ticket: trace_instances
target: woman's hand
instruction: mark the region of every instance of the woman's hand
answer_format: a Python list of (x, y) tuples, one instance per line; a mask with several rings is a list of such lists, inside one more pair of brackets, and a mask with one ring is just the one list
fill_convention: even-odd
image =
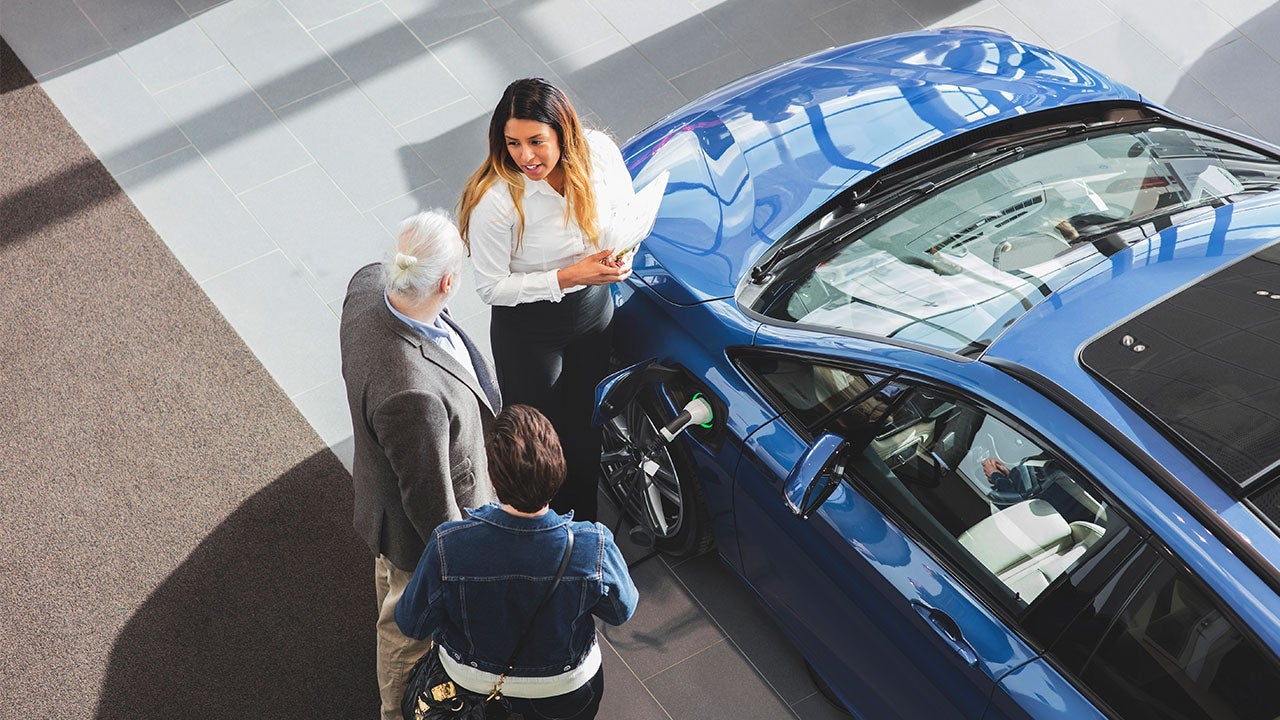
[(558, 271), (557, 278), (562, 289), (582, 285), (602, 285), (615, 283), (626, 279), (631, 273), (631, 256), (629, 252), (622, 260), (614, 261), (612, 250), (602, 250), (586, 257), (574, 264)]

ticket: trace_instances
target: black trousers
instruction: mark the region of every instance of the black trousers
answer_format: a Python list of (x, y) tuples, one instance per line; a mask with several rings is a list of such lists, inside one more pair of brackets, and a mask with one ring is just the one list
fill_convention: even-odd
[(610, 325), (614, 308), (609, 286), (592, 286), (565, 296), (559, 303), (541, 301), (512, 306), (493, 306), (491, 318), (491, 344), (504, 405), (525, 404), (536, 407), (551, 420), (560, 437), (568, 467), (565, 484), (550, 504), (560, 514), (572, 509), (577, 520), (593, 521), (597, 519), (597, 485), (599, 473), (600, 432), (591, 426), (595, 387), (609, 371)]

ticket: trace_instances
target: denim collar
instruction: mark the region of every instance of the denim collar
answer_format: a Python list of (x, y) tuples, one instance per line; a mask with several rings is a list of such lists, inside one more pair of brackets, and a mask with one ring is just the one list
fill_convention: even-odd
[(468, 508), (467, 512), (471, 518), (502, 528), (518, 532), (535, 532), (554, 529), (565, 525), (572, 521), (572, 511), (565, 515), (561, 515), (552, 510), (539, 517), (522, 517), (509, 514), (496, 503), (491, 503), (479, 508)]

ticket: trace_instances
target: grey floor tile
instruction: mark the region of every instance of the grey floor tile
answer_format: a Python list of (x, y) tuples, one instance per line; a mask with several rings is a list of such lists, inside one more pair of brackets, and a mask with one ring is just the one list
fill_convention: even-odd
[(330, 446), (331, 451), (335, 454), (348, 473), (353, 472), (354, 444), (353, 438), (349, 437), (336, 444)]
[(437, 180), (376, 207), (366, 213), (375, 219), (393, 236), (397, 235), (401, 222), (412, 215), (429, 210), (439, 210), (453, 218), (459, 193), (446, 185), (443, 180)]
[(445, 190), (454, 196), (446, 207), (454, 208), (466, 180), (485, 160), (488, 150), (487, 133), (491, 110), (483, 108), (473, 99), (469, 97), (397, 128), (416, 153), (444, 182)]
[(487, 3), (470, 0), (383, 0), (384, 4), (402, 20), (424, 44), (430, 45), (479, 26), (498, 16)]
[(187, 22), (190, 16), (175, 0), (77, 0), (77, 4), (94, 24), (100, 33), (118, 52)]
[(276, 247), (232, 192), (193, 148), (186, 148), (140, 167), (116, 176), (119, 183), (190, 275), (199, 282), (272, 252)]
[(547, 61), (554, 60), (582, 49), (604, 38), (618, 35), (617, 30), (586, 0), (544, 0), (534, 3), (523, 0), (489, 0), (490, 4), (541, 58)]
[(701, 720), (712, 717), (729, 717), (741, 720), (777, 720), (794, 717), (791, 709), (759, 681), (759, 677), (729, 641), (717, 644), (648, 680), (646, 684), (674, 720)]
[[(596, 114), (604, 121), (606, 129), (619, 139), (625, 139), (684, 104), (686, 99), (636, 49), (620, 41), (605, 41), (553, 63), (553, 67)], [(626, 83), (619, 82), (618, 78), (628, 78)]]
[[(1108, 7), (1180, 67), (1187, 67), (1209, 50), (1239, 36), (1229, 22), (1203, 4), (1202, 0), (1104, 0)], [(1179, 18), (1177, 22), (1168, 22), (1170, 17)]]
[(383, 5), (378, 3), (314, 29), (312, 35), (383, 114), (392, 125), (399, 125), (468, 97), (466, 91), (423, 44)]
[(469, 258), (464, 261), (460, 271), (458, 287), (450, 298), (448, 304), (450, 311), (455, 319), (461, 322), (466, 322), (478, 327), (479, 323), (483, 323), (485, 336), (488, 337), (488, 324), (490, 313), (490, 306), (482, 301), (475, 288), (474, 268)]
[(1273, 58), (1280, 59), (1280, 48), (1277, 44), (1277, 38), (1280, 38), (1280, 4), (1273, 4), (1237, 25), (1241, 33), (1256, 43)]
[(832, 39), (819, 28), (807, 14), (796, 12), (794, 8), (783, 4), (753, 2), (745, 0), (732, 0), (706, 8), (704, 15), (728, 37), (738, 49), (752, 60), (756, 68), (762, 68), (830, 46)]
[(1165, 56), (1141, 34), (1126, 22), (1116, 22), (1078, 41), (1061, 48), (1063, 52), (1087, 63), (1140, 92), (1143, 96), (1177, 111), (1207, 122), (1218, 123), (1230, 118), (1233, 113), (1198, 82), (1176, 66), (1173, 61)]
[(4, 38), (33, 76), (38, 77), (109, 49), (110, 46), (73, 0), (6, 0), (3, 10)]
[(242, 194), (241, 199), (278, 247), (291, 259), (308, 271), (308, 281), (326, 302), (343, 297), (350, 278), (359, 267), (383, 258), (390, 246), (391, 236), (380, 224), (357, 210), (319, 166), (311, 165)]
[(775, 625), (751, 592), (737, 576), (723, 565), (716, 553), (710, 551), (677, 566), (672, 570), (757, 670), (787, 703), (796, 703), (817, 691), (799, 653)]
[(922, 25), (892, 0), (855, 0), (818, 16), (813, 20), (832, 38), (833, 44), (842, 45), (885, 35), (921, 29)]
[(227, 63), (226, 59), (197, 25), (189, 20), (181, 24), (141, 40), (126, 48), (120, 50), (119, 57), (126, 62), (146, 88), (153, 93), (172, 87)]
[(950, 25), (973, 25), (998, 29), (1021, 41), (1032, 43), (1049, 48), (1050, 44), (1041, 37), (1019, 18), (1001, 4), (983, 2), (975, 6), (976, 10), (973, 14), (963, 14), (935, 23), (933, 27), (944, 27)]
[(671, 78), (707, 64), (728, 53), (733, 46), (719, 28), (694, 8), (688, 0), (659, 0), (647, 3), (636, 3), (623, 0), (592, 0), (596, 5), (623, 35), (664, 77)]
[(346, 80), (345, 76), (293, 17), (275, 0), (236, 0), (212, 9), (198, 16), (197, 22), (223, 53), (270, 107), (278, 108)]
[(558, 79), (547, 64), (519, 37), (503, 19), (497, 18), (430, 46), (432, 51), (482, 107), (492, 108), (501, 97), (504, 90), (513, 80), (528, 77), (543, 77), (555, 84)]
[(1275, 0), (1203, 0), (1204, 4), (1235, 26), (1240, 27), (1249, 22), (1275, 5)]
[(157, 95), (156, 100), (232, 189), (239, 192), (271, 180), (313, 162), (312, 158), (237, 72), (229, 66), (224, 66)]
[(297, 407), (327, 445), (333, 446), (338, 444), (352, 436), (352, 421), (347, 400), (345, 381), (339, 376), (317, 387), (298, 394), (291, 398)]
[(930, 26), (936, 23), (945, 23), (960, 14), (974, 14), (982, 6), (994, 6), (998, 4), (995, 0), (984, 0), (980, 2), (976, 0), (897, 0), (898, 4), (920, 23), (925, 26)]
[(191, 16), (193, 17), (212, 8), (233, 0), (177, 0), (178, 4)]
[(819, 694), (814, 694), (792, 706), (792, 710), (800, 720), (847, 720), (851, 715), (833, 705), (825, 698)]
[(600, 641), (605, 677), (605, 690), (598, 715), (600, 719), (617, 720), (670, 720), (670, 717), (645, 686), (635, 675), (609, 643), (602, 637)]
[(635, 43), (635, 47), (664, 77), (672, 78), (714, 62), (732, 50), (734, 45), (711, 21), (699, 14)]
[[(1244, 121), (1257, 130), (1260, 137), (1274, 143), (1280, 140), (1280, 100), (1273, 93), (1259, 92), (1259, 87), (1265, 87), (1267, 82), (1280, 82), (1280, 64), (1246, 36), (1212, 50), (1190, 68), (1191, 75), (1209, 89)], [(1241, 68), (1248, 68), (1248, 72), (1242, 72)]]
[(636, 613), (625, 625), (618, 627), (605, 627), (602, 632), (639, 678), (647, 683), (655, 675), (723, 640), (724, 635), (660, 560), (653, 560), (632, 569), (631, 574), (641, 595)]
[(670, 79), (672, 83), (687, 99), (692, 100), (750, 73), (758, 68), (757, 63), (736, 48), (724, 56), (715, 60), (708, 64)]
[(377, 2), (377, 0), (280, 0), (281, 4), (293, 15), (302, 26), (310, 28), (335, 20)]
[(314, 388), (340, 375), (340, 362), (338, 346), (338, 321), (307, 283), (303, 271), (290, 263), (281, 252), (273, 252), (268, 255), (210, 279), (201, 284), (207, 294), (286, 394), (292, 396)]
[[(593, 6), (623, 35), (627, 42), (634, 44), (697, 16), (700, 11), (690, 0), (650, 0), (641, 4), (628, 0), (590, 0)], [(723, 0), (730, 3), (742, 2), (745, 0)]]
[(45, 80), (42, 84), (45, 91), (91, 149), (112, 173), (120, 173), (188, 146), (188, 140), (174, 125), (119, 57), (110, 56), (65, 74)]
[(279, 111), (280, 117), (304, 146), (360, 210), (367, 210), (435, 180), (436, 176), (361, 92), (348, 82), (285, 107)]
[(1116, 21), (1116, 15), (1099, 0), (1001, 0), (1002, 4), (1055, 48), (1060, 47), (1080, 39)]

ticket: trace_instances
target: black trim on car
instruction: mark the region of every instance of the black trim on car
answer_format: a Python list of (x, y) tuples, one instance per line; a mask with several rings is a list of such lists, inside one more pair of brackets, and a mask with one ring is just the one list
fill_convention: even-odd
[(1227, 549), (1256, 574), (1275, 592), (1280, 594), (1280, 570), (1263, 554), (1210, 507), (1132, 440), (1116, 429), (1092, 408), (1044, 376), (1019, 364), (987, 356), (986, 362), (1038, 390), (1084, 424), (1090, 427), (1131, 462), (1145, 472), (1149, 478), (1169, 494), (1200, 523), (1209, 529)]

